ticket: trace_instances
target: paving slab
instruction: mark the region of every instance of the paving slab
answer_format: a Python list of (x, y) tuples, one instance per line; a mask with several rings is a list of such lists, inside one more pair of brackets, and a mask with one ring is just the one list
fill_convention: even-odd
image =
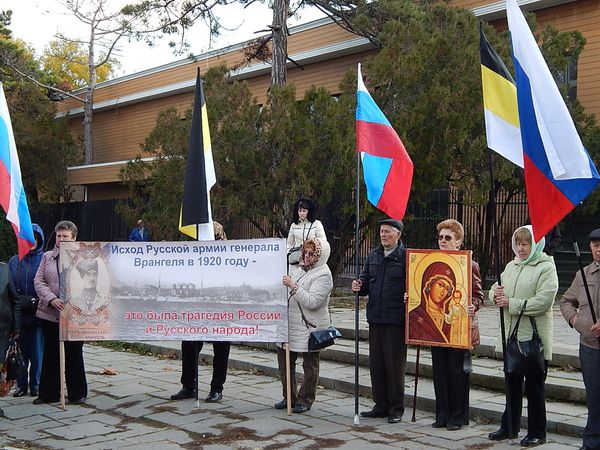
[[(229, 449), (305, 448), (341, 449), (390, 448), (425, 449), (472, 448), (509, 449), (508, 445), (487, 440), (487, 434), (497, 428), (497, 423), (472, 421), (470, 425), (457, 432), (430, 428), (434, 415), (425, 409), (415, 411), (416, 421), (410, 422), (412, 410), (407, 407), (402, 424), (390, 424), (384, 419), (361, 419), (358, 426), (354, 425), (354, 399), (351, 393), (336, 391), (325, 388), (319, 389), (316, 402), (307, 414), (288, 416), (285, 411), (276, 411), (271, 406), (281, 398), (281, 385), (277, 379), (267, 375), (234, 369), (229, 371), (224, 400), (217, 404), (196, 404), (194, 400), (170, 401), (169, 396), (178, 389), (179, 374), (172, 369), (179, 368), (179, 362), (150, 356), (117, 351), (86, 344), (86, 363), (98, 373), (107, 362), (123, 376), (114, 378), (90, 373), (88, 401), (83, 405), (67, 405), (64, 411), (55, 405), (31, 405), (31, 398), (6, 398), (1, 401), (7, 417), (0, 419), (0, 447), (26, 448), (99, 449)], [(549, 416), (573, 432), (584, 419), (578, 407), (564, 408), (563, 416), (552, 417), (561, 411), (549, 411)], [(476, 395), (474, 408), (496, 408), (498, 417), (503, 407), (503, 399), (496, 392)], [(551, 434), (546, 448), (576, 449), (582, 444), (578, 437)], [(268, 360), (262, 352), (252, 352), (260, 355), (260, 363), (268, 369), (276, 369), (276, 359)], [(139, 393), (140, 380), (136, 377), (144, 367), (154, 367), (151, 375), (142, 377), (145, 389)], [(433, 399), (431, 385), (420, 381), (418, 389), (423, 389), (424, 401)], [(363, 410), (372, 407), (370, 398), (360, 397), (359, 408)], [(210, 370), (208, 366), (202, 366), (201, 375), (205, 378), (201, 386), (205, 389)], [(169, 374), (167, 383), (164, 378), (152, 383), (157, 374)], [(350, 383), (351, 374), (339, 373), (335, 374)], [(321, 373), (328, 373), (327, 362), (323, 361)], [(407, 395), (413, 386), (407, 376)], [(368, 384), (368, 374), (360, 379)]]

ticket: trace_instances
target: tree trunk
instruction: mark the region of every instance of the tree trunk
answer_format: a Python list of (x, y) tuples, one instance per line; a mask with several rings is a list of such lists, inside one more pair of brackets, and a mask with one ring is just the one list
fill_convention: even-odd
[(287, 41), (288, 31), (287, 24), (289, 5), (289, 0), (275, 0), (273, 6), (273, 12), (272, 33), (273, 37), (272, 42), (272, 85), (283, 86), (286, 84), (287, 74), (286, 62), (287, 58)]
[(84, 107), (84, 148), (85, 164), (91, 164), (93, 161), (93, 134), (92, 130), (93, 110), (93, 96), (97, 81), (94, 59), (95, 58), (94, 47), (95, 34), (92, 28), (90, 36), (88, 58), (88, 66), (89, 82), (86, 91)]

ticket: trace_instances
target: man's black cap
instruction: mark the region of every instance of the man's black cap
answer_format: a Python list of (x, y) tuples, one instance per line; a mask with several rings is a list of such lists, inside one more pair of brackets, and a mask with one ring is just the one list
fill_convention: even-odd
[(387, 225), (391, 226), (395, 228), (402, 233), (403, 229), (403, 222), (399, 220), (388, 218), (389, 219), (384, 219), (380, 221), (380, 225)]
[(592, 241), (596, 240), (600, 240), (600, 228), (598, 228), (594, 230), (589, 234), (589, 240)]

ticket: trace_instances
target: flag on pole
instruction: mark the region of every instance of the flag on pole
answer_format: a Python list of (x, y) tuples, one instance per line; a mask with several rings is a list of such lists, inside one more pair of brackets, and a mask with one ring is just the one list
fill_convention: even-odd
[(16, 235), (19, 259), (23, 258), (35, 244), (35, 240), (25, 192), (22, 181), (19, 161), (7, 104), (2, 83), (0, 83), (0, 203)]
[(503, 62), (489, 42), (483, 30), (483, 24), (480, 24), (480, 50), (482, 86), (487, 143), (488, 147), (523, 169), (523, 152), (517, 102), (517, 92), (514, 80)]
[(413, 164), (400, 138), (383, 113), (371, 97), (364, 84), (361, 72), (361, 65), (358, 64), (358, 87), (357, 94), (356, 127), (357, 151), (360, 152), (363, 168), (363, 174), (367, 190), (367, 198), (376, 207), (386, 213), (389, 217), (400, 220), (404, 217), (411, 187), (413, 171)]
[(210, 189), (216, 182), (216, 178), (212, 154), (207, 112), (202, 82), (198, 68), (195, 92), (191, 131), (189, 142), (188, 158), (184, 183), (184, 190), (180, 216), (179, 231), (197, 240), (214, 240), (214, 235), (210, 199)]
[(512, 44), (516, 78), (518, 106), (524, 155), (524, 172), (529, 210), (534, 233), (534, 240), (538, 241), (566, 216), (571, 210), (591, 193), (600, 181), (600, 177), (594, 164), (583, 145), (571, 116), (533, 35), (515, 0), (507, 0), (507, 15)]

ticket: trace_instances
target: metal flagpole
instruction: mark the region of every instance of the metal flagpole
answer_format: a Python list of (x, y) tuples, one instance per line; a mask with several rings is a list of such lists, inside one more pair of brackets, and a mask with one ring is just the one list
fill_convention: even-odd
[[(360, 152), (356, 151), (356, 173), (355, 196), (355, 269), (356, 279), (359, 279), (360, 273), (360, 259), (359, 255), (360, 247), (360, 234), (359, 230), (360, 226), (360, 179)], [(355, 292), (355, 356), (354, 360), (355, 366), (355, 408), (354, 425), (359, 425), (360, 422), (359, 417), (359, 309), (360, 305), (358, 292)]]
[[(194, 342), (194, 355), (195, 365), (194, 363), (195, 371), (195, 403), (196, 407), (200, 407), (199, 396), (199, 355), (198, 342), (196, 339)], [(196, 224), (196, 240), (199, 241), (200, 234), (199, 233), (199, 226), (200, 225)]]
[[(497, 272), (497, 284), (501, 287), (500, 249), (498, 228), (496, 212), (496, 200), (491, 149), (488, 147), (488, 158), (490, 178), (490, 196), (491, 211), (493, 226), (492, 238), (494, 243), (495, 261)], [(513, 435), (512, 424), (512, 415), (510, 395), (509, 395), (507, 379), (506, 350), (506, 335), (504, 313), (504, 307), (499, 307), (500, 317), (501, 338), (503, 357), (503, 366), (505, 390), (508, 435), (510, 444)]]

